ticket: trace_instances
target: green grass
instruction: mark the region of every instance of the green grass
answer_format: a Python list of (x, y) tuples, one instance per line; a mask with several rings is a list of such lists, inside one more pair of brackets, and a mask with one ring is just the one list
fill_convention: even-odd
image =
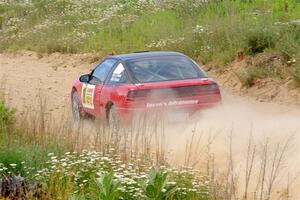
[[(217, 0), (211, 0), (207, 2), (202, 2), (194, 0), (182, 1), (145, 1), (135, 0), (131, 1), (109, 0), (88, 1), (56, 0), (50, 1), (36, 0), (26, 2), (12, 2), (0, 4), (0, 51), (17, 51), (23, 49), (46, 53), (60, 52), (64, 53), (97, 52), (102, 54), (113, 53), (125, 53), (143, 50), (173, 50), (183, 52), (203, 64), (211, 62), (224, 66), (233, 61), (237, 53), (241, 51), (249, 55), (253, 56), (259, 53), (268, 52), (280, 53), (284, 60), (283, 65), (294, 58), (297, 62), (293, 66), (292, 72), (298, 72), (300, 57), (300, 24), (299, 20), (300, 6), (299, 0), (257, 0), (253, 1), (243, 0), (234, 1), (228, 0), (221, 1)], [(250, 72), (246, 82), (252, 82), (253, 77)], [(298, 83), (297, 74), (293, 73), (292, 78)]]
[(174, 11), (169, 10), (165, 11), (158, 11), (152, 14), (146, 16), (142, 16), (137, 19), (133, 22), (128, 27), (124, 26), (123, 21), (119, 19), (114, 19), (108, 22), (110, 25), (105, 25), (97, 34), (89, 39), (84, 46), (84, 50), (89, 51), (117, 51), (117, 53), (122, 53), (144, 49), (146, 44), (150, 44), (151, 42), (161, 40), (159, 39), (168, 37), (179, 38), (178, 31), (183, 28), (183, 21), (181, 21), (180, 16)]
[[(0, 176), (7, 174), (11, 172), (25, 176), (29, 179), (33, 179), (33, 174), (30, 172), (43, 167), (48, 159), (48, 153), (53, 152), (59, 155), (69, 150), (72, 150), (70, 143), (68, 141), (58, 142), (60, 138), (39, 129), (39, 133), (36, 132), (38, 129), (27, 122), (16, 125), (15, 109), (12, 109), (5, 105), (4, 101), (0, 99)], [(28, 168), (22, 168), (25, 164)], [(46, 139), (50, 136), (50, 140)]]
[[(29, 3), (0, 3), (1, 29), (0, 35), (1, 39), (0, 44), (2, 51), (12, 51), (23, 49), (52, 53), (57, 51), (74, 53), (79, 52), (109, 52), (122, 53), (148, 49), (152, 50), (159, 49), (168, 49), (182, 51), (204, 63), (214, 61), (223, 65), (233, 60), (236, 52), (242, 49), (250, 54), (266, 51), (266, 49), (284, 54), (286, 58), (299, 56), (300, 41), (299, 36), (299, 25), (292, 25), (290, 21), (298, 19), (300, 10), (300, 3), (296, 0), (278, 0), (234, 1), (218, 1), (212, 0), (206, 3), (199, 3), (193, 0), (178, 2), (147, 1), (143, 3), (137, 0), (133, 1), (95, 1), (91, 2), (66, 0), (62, 1), (44, 1), (40, 0)], [(196, 27), (204, 27), (199, 29)]]
[[(0, 199), (6, 197), (7, 194), (1, 193), (6, 186), (3, 177), (9, 178), (13, 174), (21, 176), (25, 178), (27, 186), (26, 193), (28, 199), (95, 199), (104, 200), (119, 199), (136, 200), (140, 199), (148, 200), (152, 199), (159, 200), (195, 199), (204, 200), (209, 199), (209, 190), (206, 176), (202, 176), (199, 172), (195, 172), (191, 169), (183, 170), (168, 166), (166, 161), (161, 158), (160, 163), (164, 163), (167, 165), (155, 164), (150, 157), (145, 158), (134, 153), (132, 148), (129, 153), (135, 158), (130, 161), (123, 159), (121, 155), (122, 147), (119, 147), (116, 141), (105, 141), (102, 152), (94, 150), (101, 147), (101, 142), (92, 148), (90, 143), (80, 148), (75, 147), (79, 142), (78, 133), (73, 130), (56, 129), (52, 126), (49, 130), (46, 123), (42, 126), (44, 116), (32, 117), (27, 120), (18, 118), (17, 124), (15, 118), (15, 110), (9, 108), (2, 100), (0, 103)], [(22, 186), (14, 181), (11, 186), (18, 190), (22, 190)], [(100, 129), (102, 140), (107, 136)], [(12, 189), (10, 193), (16, 195), (15, 189)], [(71, 126), (70, 122), (66, 122), (65, 126)], [(115, 145), (110, 147), (110, 143)], [(87, 148), (87, 150), (81, 148)]]

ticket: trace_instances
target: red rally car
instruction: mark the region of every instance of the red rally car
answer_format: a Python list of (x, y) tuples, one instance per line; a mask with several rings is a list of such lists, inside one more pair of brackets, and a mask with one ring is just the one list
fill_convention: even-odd
[(142, 52), (127, 54), (110, 56), (105, 59), (93, 69), (91, 73), (80, 76), (80, 78), (74, 82), (71, 95), (73, 116), (77, 121), (87, 115), (102, 119), (108, 122), (116, 118), (123, 120), (130, 120), (135, 113), (142, 113), (154, 110), (184, 110), (188, 112), (193, 112), (197, 110), (217, 104), (221, 101), (221, 97), (219, 88), (216, 82), (207, 76), (193, 60), (183, 54), (176, 52), (170, 52), (161, 51), (157, 52)]

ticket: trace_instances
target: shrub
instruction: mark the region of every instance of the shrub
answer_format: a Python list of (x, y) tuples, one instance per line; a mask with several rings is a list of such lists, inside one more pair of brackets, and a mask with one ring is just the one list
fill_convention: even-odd
[(248, 87), (252, 87), (255, 83), (255, 81), (259, 78), (259, 74), (258, 70), (252, 67), (252, 68), (247, 69), (236, 73), (236, 74), (243, 86)]
[(280, 37), (276, 43), (275, 50), (277, 51), (283, 56), (284, 60), (288, 62), (289, 61), (292, 59), (300, 59), (300, 26), (298, 25), (283, 25), (281, 26)]
[(250, 87), (254, 85), (256, 80), (258, 79), (271, 78), (279, 80), (283, 80), (284, 79), (289, 75), (287, 70), (281, 60), (283, 60), (281, 58), (276, 55), (259, 54), (254, 58), (252, 59), (256, 62), (236, 72), (235, 73), (241, 82), (243, 86), (248, 87)]
[(272, 48), (276, 45), (275, 44), (273, 33), (271, 33), (267, 31), (261, 31), (257, 32), (254, 32), (249, 35), (247, 39), (247, 45), (246, 50), (248, 54), (253, 55), (264, 52), (267, 49)]

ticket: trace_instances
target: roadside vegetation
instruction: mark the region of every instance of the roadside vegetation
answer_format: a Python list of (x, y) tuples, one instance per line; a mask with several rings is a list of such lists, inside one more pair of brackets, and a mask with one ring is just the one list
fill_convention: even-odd
[[(197, 133), (195, 129), (189, 139), (185, 142), (184, 161), (175, 165), (169, 159), (170, 153), (166, 147), (167, 139), (161, 121), (149, 122), (148, 118), (140, 119), (128, 128), (110, 127), (97, 123), (79, 124), (75, 126), (66, 116), (59, 126), (51, 123), (51, 119), (44, 115), (45, 111), (45, 102), (41, 101), (40, 108), (34, 112), (29, 111), (26, 116), (16, 118), (16, 111), (8, 107), (2, 99), (0, 103), (0, 198), (15, 199), (54, 199), (77, 200), (90, 199), (109, 200), (113, 199), (180, 200), (234, 199), (238, 198), (249, 199), (292, 199), (290, 188), (294, 183), (298, 175), (290, 176), (289, 171), (284, 170), (286, 156), (294, 138), (292, 135), (280, 143), (272, 143), (267, 139), (260, 144), (255, 144), (251, 135), (249, 139), (244, 161), (235, 162), (232, 150), (233, 144), (232, 131), (229, 136), (230, 140), (224, 166), (216, 166), (215, 154), (211, 150), (216, 135), (206, 134), (207, 142), (202, 142), (204, 135)], [(286, 176), (288, 185), (282, 185), (277, 182)], [(241, 165), (237, 163), (245, 163)]]
[[(108, 1), (98, 0), (89, 1), (77, 0), (56, 0), (50, 1), (40, 0), (16, 1), (1, 1), (0, 6), (0, 51), (15, 51), (23, 49), (46, 53), (58, 52), (67, 53), (94, 52), (103, 54), (132, 52), (143, 50), (174, 50), (184, 52), (203, 64), (214, 62), (221, 66), (226, 65), (235, 59), (237, 52), (252, 56), (259, 53), (268, 52), (278, 53), (282, 58), (282, 67), (286, 67), (285, 71), (289, 72), (288, 76), (293, 78), (297, 86), (299, 86), (300, 34), (300, 4), (298, 0), (238, 0), (234, 1), (226, 0), (222, 1), (216, 0), (200, 1), (196, 0), (180, 1), (171, 1), (167, 0), (159, 1), (142, 0), (124, 1), (112, 0)], [(256, 76), (251, 69), (246, 78), (255, 79)], [(250, 82), (245, 79), (241, 82)]]
[[(39, 114), (29, 115), (25, 118), (16, 120), (15, 115), (15, 110), (8, 107), (2, 100), (0, 106), (0, 198), (17, 199), (97, 199), (101, 200), (126, 199), (153, 199), (157, 200), (178, 199), (210, 199), (209, 180), (198, 171), (186, 167), (176, 168), (168, 165), (167, 158), (163, 157), (164, 152), (157, 147), (154, 153), (144, 152), (150, 150), (150, 144), (143, 143), (141, 146), (129, 147), (121, 142), (121, 136), (104, 126), (98, 127), (96, 135), (91, 139), (81, 133), (80, 128), (73, 128), (72, 124), (66, 121), (58, 128), (49, 123), (45, 116)], [(147, 136), (135, 140), (138, 144), (147, 139)], [(128, 141), (133, 143), (132, 139)]]

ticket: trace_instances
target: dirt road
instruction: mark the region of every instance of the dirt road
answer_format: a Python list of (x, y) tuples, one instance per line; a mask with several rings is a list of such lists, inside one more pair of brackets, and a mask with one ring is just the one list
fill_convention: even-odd
[(0, 76), (2, 80), (1, 84), (5, 91), (7, 102), (17, 108), (18, 114), (22, 115), (25, 110), (29, 108), (32, 111), (37, 110), (36, 105), (38, 105), (40, 100), (45, 100), (47, 105), (46, 112), (50, 114), (58, 115), (67, 110), (69, 110), (70, 90), (74, 79), (84, 72), (89, 72), (91, 65), (84, 62), (80, 56), (72, 56), (56, 54), (41, 58), (39, 58), (37, 54), (29, 52), (25, 52), (14, 55), (6, 54), (0, 55)]
[[(248, 137), (251, 131), (254, 141), (258, 146), (263, 144), (268, 137), (272, 148), (279, 142), (284, 142), (288, 137), (293, 137), (283, 166), (281, 166), (284, 171), (289, 171), (291, 176), (295, 176), (300, 170), (300, 107), (296, 105), (281, 105), (274, 103), (261, 103), (245, 96), (241, 97), (232, 95), (229, 91), (223, 91), (224, 102), (222, 106), (202, 112), (197, 115), (198, 121), (192, 125), (178, 125), (167, 130), (169, 149), (173, 152), (171, 160), (176, 162), (183, 157), (186, 142), (190, 142), (193, 133), (192, 129), (195, 129), (196, 138), (204, 134), (212, 136), (217, 135), (216, 139), (213, 142), (212, 149), (216, 154), (218, 166), (222, 166), (228, 152), (231, 133), (232, 136), (234, 159), (236, 166), (242, 166), (245, 161)], [(1, 91), (5, 91), (7, 101), (13, 106), (17, 108), (17, 113), (20, 117), (28, 109), (32, 112), (36, 111), (40, 100), (46, 100), (47, 105), (46, 109), (46, 113), (59, 117), (64, 113), (70, 111), (70, 91), (73, 80), (81, 74), (89, 72), (93, 65), (88, 63), (86, 59), (87, 55), (68, 55), (54, 54), (47, 56), (40, 56), (31, 52), (24, 52), (13, 55), (11, 54), (0, 54), (0, 63)], [(196, 162), (202, 152), (194, 153), (190, 159)], [(299, 179), (294, 186), (294, 192), (300, 185)], [(274, 153), (274, 148), (269, 151)], [(294, 194), (294, 198), (300, 197)], [(284, 182), (283, 177), (279, 177)]]

